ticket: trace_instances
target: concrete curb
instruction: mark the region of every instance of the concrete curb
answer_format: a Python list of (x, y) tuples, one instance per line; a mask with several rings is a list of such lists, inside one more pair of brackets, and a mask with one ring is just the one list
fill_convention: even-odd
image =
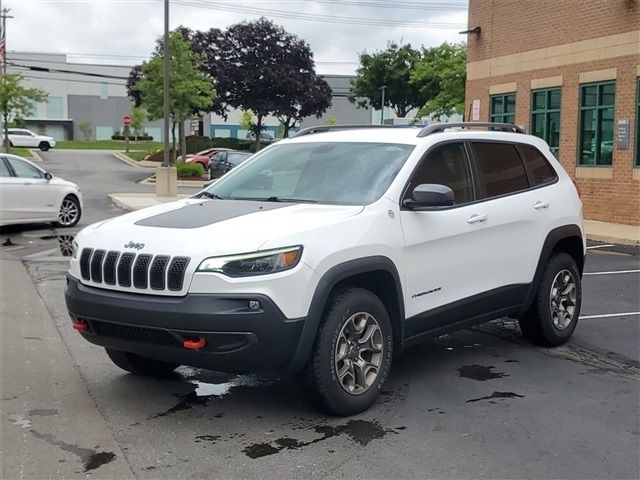
[[(177, 187), (184, 187), (202, 189), (204, 188), (204, 185), (210, 180), (205, 180), (203, 179), (201, 185), (199, 180), (189, 181), (181, 180), (177, 180)], [(154, 186), (156, 181), (154, 180), (155, 175), (153, 175), (139, 182), (139, 184), (143, 185)]]
[(143, 168), (149, 168), (151, 167), (146, 167), (131, 159), (124, 154), (120, 152), (117, 152), (112, 154), (115, 158), (132, 167)]
[(628, 225), (611, 223), (588, 220), (584, 220), (584, 226), (587, 239), (597, 241), (622, 245), (636, 246), (640, 245), (640, 226)]
[(34, 149), (29, 149), (29, 151), (34, 161), (42, 162), (43, 161), (42, 157), (40, 157), (39, 153)]
[(640, 246), (640, 241), (635, 240), (631, 239), (621, 238), (611, 236), (588, 233), (587, 232), (586, 236), (588, 240), (596, 241), (605, 243), (610, 244), (622, 245), (631, 246)]

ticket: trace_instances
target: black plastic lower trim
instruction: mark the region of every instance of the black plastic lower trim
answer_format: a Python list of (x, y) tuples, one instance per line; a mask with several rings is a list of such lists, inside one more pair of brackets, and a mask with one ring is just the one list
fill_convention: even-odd
[[(164, 361), (228, 372), (274, 372), (287, 370), (299, 343), (305, 319), (287, 319), (270, 298), (259, 294), (226, 295), (190, 294), (180, 297), (137, 294), (89, 287), (69, 275), (65, 296), (67, 308), (73, 321), (84, 320), (90, 327), (81, 333), (85, 339), (95, 344)], [(184, 340), (206, 338), (206, 346), (199, 350), (190, 350), (183, 347)], [(256, 311), (249, 308), (249, 301), (258, 301), (260, 306)]]

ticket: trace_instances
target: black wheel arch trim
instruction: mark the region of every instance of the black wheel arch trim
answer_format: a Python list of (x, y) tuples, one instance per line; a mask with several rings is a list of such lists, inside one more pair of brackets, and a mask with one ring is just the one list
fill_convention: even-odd
[[(400, 318), (396, 325), (402, 330), (405, 316), (404, 309), (404, 300), (402, 286), (397, 268), (392, 260), (384, 256), (371, 256), (352, 260), (336, 265), (327, 271), (320, 279), (314, 293), (298, 345), (292, 361), (287, 370), (297, 372), (303, 368), (311, 352), (322, 317), (332, 290), (342, 281), (358, 275), (380, 271), (388, 272), (394, 280)], [(399, 342), (403, 337), (403, 331), (398, 331), (394, 336)]]
[(579, 273), (582, 277), (585, 262), (584, 253), (585, 246), (583, 242), (582, 231), (578, 225), (572, 224), (555, 228), (549, 232), (544, 242), (535, 272), (534, 277), (532, 281), (520, 314), (524, 315), (528, 310), (532, 304), (543, 276), (546, 265), (554, 250), (557, 244), (564, 239), (573, 238), (578, 238), (582, 247), (580, 252), (583, 257), (582, 262), (577, 261)]

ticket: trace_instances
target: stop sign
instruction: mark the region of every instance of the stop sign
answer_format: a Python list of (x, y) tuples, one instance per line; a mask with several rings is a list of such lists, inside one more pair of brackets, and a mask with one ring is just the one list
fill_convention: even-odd
[(132, 120), (130, 115), (124, 115), (123, 118), (123, 124), (126, 126), (130, 125)]

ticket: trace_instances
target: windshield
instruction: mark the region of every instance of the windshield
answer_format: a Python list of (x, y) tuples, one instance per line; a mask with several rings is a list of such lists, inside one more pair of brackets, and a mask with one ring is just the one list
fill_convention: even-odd
[(246, 199), (354, 205), (364, 205), (376, 201), (387, 189), (413, 149), (413, 145), (378, 143), (310, 143), (278, 144), (256, 155), (241, 167), (232, 171), (205, 190), (205, 196), (224, 199)]

